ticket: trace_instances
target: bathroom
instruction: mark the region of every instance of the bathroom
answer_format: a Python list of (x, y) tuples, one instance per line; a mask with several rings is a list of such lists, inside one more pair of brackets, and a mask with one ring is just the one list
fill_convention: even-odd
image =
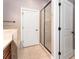
[[(74, 56), (74, 50), (75, 52), (74, 43), (74, 33), (73, 35), (74, 29), (74, 11), (73, 13), (74, 8), (74, 4), (73, 0), (61, 1), (63, 0), (3, 0), (3, 20), (4, 36), (4, 43), (7, 43), (5, 44), (4, 45), (4, 50), (3, 55), (4, 53), (4, 59), (34, 59), (75, 59)], [(70, 19), (70, 23), (69, 21), (65, 21), (66, 19)], [(7, 53), (9, 52), (8, 56), (6, 56), (6, 52)], [(60, 27), (63, 27), (62, 30), (63, 30), (62, 32)], [(71, 14), (71, 17), (66, 15), (68, 15), (68, 12), (70, 16)], [(70, 30), (71, 34), (68, 33)], [(64, 21), (60, 21), (63, 19), (64, 19)], [(68, 31), (64, 32), (66, 31), (64, 31), (64, 29)], [(71, 39), (69, 40), (65, 40), (66, 39)], [(68, 54), (64, 53), (67, 52), (68, 52)], [(64, 26), (68, 26), (66, 27), (64, 28)], [(62, 34), (65, 33), (67, 34), (63, 34), (65, 35)], [(64, 18), (65, 16), (65, 20)], [(62, 3), (59, 3), (60, 2)], [(62, 25), (63, 24), (65, 25)], [(65, 39), (64, 38), (65, 36)], [(63, 42), (65, 43), (62, 43)], [(67, 49), (68, 48), (70, 49)]]

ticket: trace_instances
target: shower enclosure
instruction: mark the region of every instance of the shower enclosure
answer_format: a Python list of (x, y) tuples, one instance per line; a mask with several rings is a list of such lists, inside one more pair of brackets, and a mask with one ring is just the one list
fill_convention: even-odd
[(40, 14), (41, 12), (40, 17), (41, 18), (40, 21), (41, 19), (40, 24), (40, 29), (41, 27), (40, 31), (41, 33), (40, 34), (41, 40), (40, 41), (43, 46), (50, 52), (51, 52), (51, 1), (41, 10)]

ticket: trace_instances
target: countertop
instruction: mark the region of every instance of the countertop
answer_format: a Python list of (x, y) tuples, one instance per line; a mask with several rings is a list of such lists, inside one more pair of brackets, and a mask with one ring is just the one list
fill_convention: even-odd
[(3, 43), (3, 49), (5, 49), (11, 42), (13, 39), (15, 41), (17, 38), (17, 29), (4, 29), (3, 32), (4, 37), (2, 38), (4, 38)]

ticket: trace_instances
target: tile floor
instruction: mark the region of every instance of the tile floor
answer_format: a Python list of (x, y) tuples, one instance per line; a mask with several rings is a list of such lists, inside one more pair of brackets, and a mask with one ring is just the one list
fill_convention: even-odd
[[(36, 45), (31, 47), (25, 48), (21, 48), (19, 55), (19, 58), (17, 59), (51, 59), (51, 55), (46, 51), (39, 45)], [(71, 59), (75, 59), (75, 57), (71, 57), (73, 58), (69, 58)], [(54, 59), (53, 57), (52, 59)]]
[(18, 59), (51, 59), (51, 57), (47, 52), (46, 54), (46, 50), (45, 52), (42, 47), (40, 45), (36, 45), (36, 46), (26, 48), (22, 48), (20, 52), (19, 57)]

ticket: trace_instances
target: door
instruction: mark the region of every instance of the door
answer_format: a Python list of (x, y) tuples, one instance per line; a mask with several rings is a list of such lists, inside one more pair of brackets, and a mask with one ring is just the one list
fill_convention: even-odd
[(45, 46), (51, 53), (51, 2), (45, 9)]
[(61, 1), (60, 12), (60, 25), (61, 29), (60, 34), (60, 53), (61, 51), (60, 59), (68, 59), (73, 56), (73, 7), (72, 3), (71, 3), (68, 1), (63, 0)]
[(39, 44), (39, 11), (35, 10), (27, 9), (22, 9), (22, 41), (23, 47), (27, 47), (32, 45)]

